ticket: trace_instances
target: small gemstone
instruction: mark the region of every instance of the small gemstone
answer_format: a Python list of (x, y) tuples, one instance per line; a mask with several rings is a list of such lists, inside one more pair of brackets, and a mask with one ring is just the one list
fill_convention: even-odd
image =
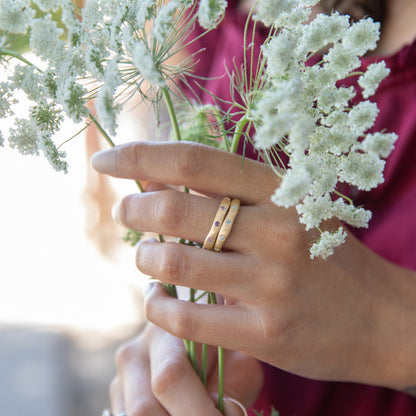
[(212, 237), (209, 237), (208, 240), (209, 243), (212, 243), (214, 241)]
[(224, 241), (225, 239), (224, 235), (220, 235), (219, 238), (220, 241)]
[(226, 210), (226, 206), (222, 205), (221, 208), (223, 211)]
[(222, 224), (218, 221), (216, 221), (214, 225), (217, 227), (218, 227)]
[(231, 207), (235, 210), (238, 209), (238, 205), (234, 205)]
[(226, 222), (227, 225), (231, 225), (232, 224), (232, 220), (231, 219), (227, 219)]

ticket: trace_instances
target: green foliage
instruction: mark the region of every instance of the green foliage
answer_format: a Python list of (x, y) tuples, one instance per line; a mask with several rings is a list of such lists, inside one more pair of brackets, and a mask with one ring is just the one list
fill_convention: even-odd
[(124, 241), (128, 243), (132, 246), (134, 246), (140, 241), (143, 236), (143, 233), (135, 230), (128, 230), (126, 234), (123, 238), (123, 242)]

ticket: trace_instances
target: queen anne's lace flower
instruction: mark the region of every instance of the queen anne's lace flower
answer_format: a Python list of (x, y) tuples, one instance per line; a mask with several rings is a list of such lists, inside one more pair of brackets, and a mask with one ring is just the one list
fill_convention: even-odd
[(21, 154), (26, 155), (39, 155), (39, 143), (40, 133), (36, 125), (33, 120), (29, 119), (15, 119), (15, 127), (10, 128), (8, 141), (11, 148), (17, 149)]
[(383, 158), (387, 158), (390, 154), (394, 148), (394, 145), (398, 138), (397, 134), (393, 133), (382, 133), (378, 132), (373, 134), (368, 134), (365, 139), (362, 143), (362, 149), (367, 152), (372, 152), (378, 155)]
[(310, 251), (312, 259), (316, 257), (320, 257), (324, 259), (328, 257), (334, 253), (334, 248), (338, 247), (344, 243), (347, 235), (341, 226), (337, 231), (333, 233), (326, 231), (323, 232), (317, 242), (313, 244)]
[(342, 42), (345, 47), (354, 50), (358, 56), (362, 56), (371, 50), (375, 49), (380, 36), (380, 23), (374, 22), (372, 18), (366, 18), (354, 23), (348, 30)]
[(153, 31), (154, 35), (158, 42), (162, 44), (166, 42), (168, 38), (171, 33), (172, 24), (174, 17), (177, 12), (179, 8), (179, 4), (175, 0), (171, 0), (167, 5), (162, 8), (156, 17), (154, 23), (154, 27)]
[(30, 0), (0, 0), (0, 30), (7, 31), (13, 33), (22, 34), (26, 33), (29, 26), (32, 20), (35, 15), (34, 9), (30, 7)]
[(367, 69), (364, 75), (360, 76), (358, 83), (363, 89), (362, 94), (363, 98), (368, 98), (374, 94), (382, 80), (389, 75), (390, 71), (386, 66), (385, 62), (383, 60), (382, 62), (371, 64)]
[(55, 57), (57, 45), (61, 42), (58, 37), (63, 34), (63, 30), (57, 27), (56, 22), (52, 21), (49, 16), (48, 18), (44, 18), (34, 19), (31, 25), (30, 46), (37, 55), (42, 58), (46, 60), (50, 59)]
[(216, 27), (224, 14), (227, 6), (227, 0), (200, 0), (199, 4), (198, 13), (198, 20), (201, 26), (206, 29), (212, 29)]
[(144, 78), (152, 84), (159, 86), (164, 86), (164, 82), (163, 78), (161, 74), (156, 67), (152, 56), (150, 52), (142, 42), (138, 42), (135, 47), (133, 54), (133, 60), (136, 67)]

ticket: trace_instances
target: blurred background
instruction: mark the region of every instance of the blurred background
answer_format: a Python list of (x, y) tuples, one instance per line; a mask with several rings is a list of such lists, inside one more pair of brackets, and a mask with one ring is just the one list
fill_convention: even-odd
[[(7, 147), (0, 148), (0, 337), (0, 393), (1, 413), (8, 416), (100, 416), (102, 409), (108, 407), (108, 384), (115, 373), (114, 352), (118, 345), (139, 332), (144, 323), (142, 308), (142, 291), (147, 278), (139, 275), (134, 263), (134, 249), (121, 240), (126, 231), (115, 225), (110, 218), (111, 204), (124, 195), (138, 190), (132, 182), (117, 180), (106, 181), (95, 174), (89, 166), (89, 156), (99, 145), (94, 131), (78, 136), (62, 148), (68, 153), (69, 171), (67, 175), (54, 172), (44, 157), (23, 156)], [(122, 115), (116, 144), (146, 137), (151, 118), (145, 111), (140, 117), (136, 108)], [(55, 142), (62, 143), (82, 127), (66, 122)], [(10, 121), (0, 120), (0, 130), (7, 131)], [(27, 103), (22, 102), (22, 112)]]

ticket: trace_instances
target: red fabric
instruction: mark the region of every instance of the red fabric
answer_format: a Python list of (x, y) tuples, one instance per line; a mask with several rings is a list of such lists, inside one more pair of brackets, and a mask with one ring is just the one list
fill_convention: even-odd
[[(367, 193), (356, 193), (353, 198), (357, 204), (371, 210), (373, 214), (369, 229), (351, 230), (363, 243), (385, 258), (399, 265), (416, 270), (416, 65), (416, 41), (395, 55), (386, 59), (386, 64), (391, 70), (391, 74), (381, 85), (377, 93), (372, 99), (378, 103), (380, 112), (374, 127), (375, 131), (385, 130), (398, 133), (399, 138), (394, 151), (387, 161), (385, 172), (385, 181), (377, 189)], [(350, 383), (319, 382), (302, 378), (264, 364), (265, 384), (259, 399), (253, 408), (269, 416), (272, 404), (282, 416), (398, 416), (416, 415), (416, 399), (401, 393), (381, 388)], [(199, 75), (212, 78), (204, 83), (204, 87), (223, 99), (230, 99), (229, 79), (224, 70), (225, 66), (231, 71), (235, 64), (238, 68), (243, 62), (243, 32), (246, 16), (235, 10), (235, 1), (230, 1), (226, 17), (218, 29), (193, 45), (194, 51), (205, 48), (196, 70)], [(257, 49), (264, 39), (264, 29), (257, 31), (255, 38)], [(363, 58), (363, 68), (379, 58)], [(202, 94), (203, 101), (211, 101), (211, 96)], [(252, 149), (246, 155), (256, 157)]]

